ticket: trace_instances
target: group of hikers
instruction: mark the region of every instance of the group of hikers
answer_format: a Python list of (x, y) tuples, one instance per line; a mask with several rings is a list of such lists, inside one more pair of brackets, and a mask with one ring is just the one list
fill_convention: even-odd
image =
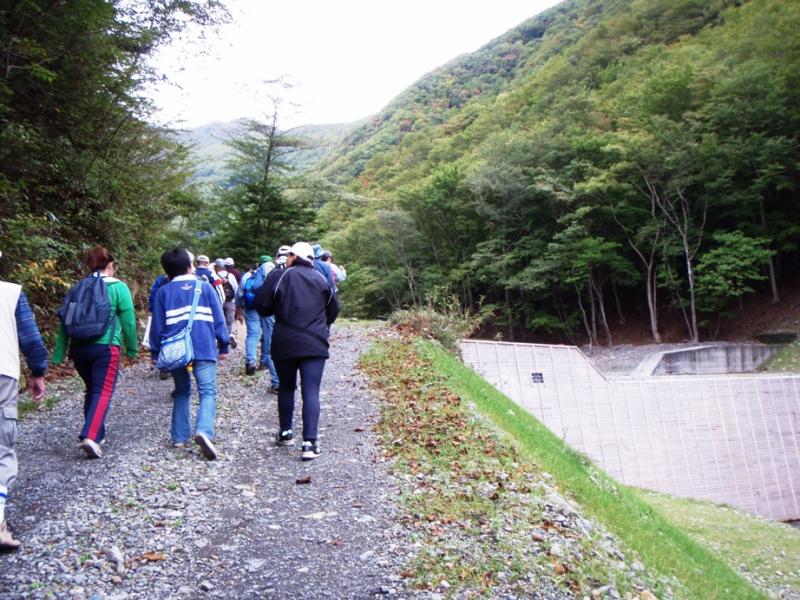
[[(217, 387), (217, 361), (227, 358), (231, 347), (237, 348), (236, 325), (243, 322), (246, 327), (245, 374), (254, 375), (259, 341), (261, 348), (259, 367), (270, 371), (269, 392), (277, 394), (279, 426), (274, 443), (283, 446), (295, 445), (293, 421), (298, 372), (301, 378), (302, 414), (301, 460), (313, 460), (322, 454), (317, 434), (320, 412), (319, 392), (325, 363), (329, 355), (329, 331), (339, 312), (338, 286), (346, 277), (346, 271), (334, 263), (330, 252), (304, 241), (280, 247), (274, 260), (269, 254), (260, 257), (259, 264), (241, 274), (230, 257), (212, 262), (204, 255), (193, 256), (186, 248), (172, 248), (160, 256), (164, 274), (157, 278), (150, 291), (148, 307), (150, 313), (142, 345), (150, 351), (152, 363), (165, 379), (171, 376), (174, 383), (170, 435), (171, 444), (178, 449), (193, 440), (207, 460), (216, 460), (215, 427)], [(127, 358), (137, 359), (139, 346), (133, 301), (128, 285), (115, 277), (117, 266), (110, 250), (98, 245), (89, 251), (86, 263), (90, 274), (70, 288), (58, 313), (60, 320), (51, 362), (59, 365), (68, 355), (85, 385), (83, 426), (79, 436), (79, 446), (88, 458), (101, 458), (106, 437), (105, 421), (120, 369), (122, 347)], [(20, 546), (5, 521), (6, 499), (19, 470), (14, 446), (17, 438), (18, 394), (28, 392), (36, 402), (44, 398), (48, 354), (22, 286), (0, 280), (0, 550), (14, 550)], [(20, 353), (24, 354), (28, 366), (27, 389), (19, 390)], [(191, 421), (192, 377), (195, 381), (199, 402), (193, 429)]]

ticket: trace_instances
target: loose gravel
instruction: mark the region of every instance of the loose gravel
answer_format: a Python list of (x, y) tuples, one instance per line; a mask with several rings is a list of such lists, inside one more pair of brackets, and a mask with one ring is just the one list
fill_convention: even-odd
[(19, 552), (0, 556), (0, 598), (138, 599), (175, 598), (363, 598), (405, 594), (400, 573), (412, 550), (407, 533), (395, 518), (399, 487), (389, 473), (371, 432), (377, 409), (354, 362), (368, 345), (368, 330), (336, 327), (321, 390), (321, 458), (307, 463), (300, 461), (299, 441), (290, 449), (272, 444), (277, 427), (276, 396), (265, 393), (270, 380), (264, 371), (251, 378), (244, 377), (242, 350), (234, 352), (218, 371), (217, 461), (205, 461), (196, 445), (172, 449), (169, 438), (172, 381), (161, 381), (145, 362), (124, 370), (107, 419), (108, 440), (101, 460), (87, 460), (76, 444), (82, 417), (82, 392), (74, 390), (52, 410), (34, 413), (21, 422), (19, 443), (20, 473), (6, 515), (24, 547)]

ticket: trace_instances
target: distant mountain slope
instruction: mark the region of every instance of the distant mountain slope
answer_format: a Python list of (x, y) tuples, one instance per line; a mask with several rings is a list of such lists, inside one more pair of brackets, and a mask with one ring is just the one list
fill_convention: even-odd
[[(179, 141), (191, 147), (197, 167), (196, 180), (208, 183), (218, 183), (226, 178), (226, 164), (231, 156), (231, 150), (225, 142), (235, 137), (244, 126), (244, 119), (225, 122), (214, 122), (179, 132)], [(304, 125), (286, 131), (287, 135), (307, 140), (308, 148), (287, 156), (287, 160), (297, 169), (308, 169), (327, 157), (358, 123), (344, 124)]]
[(224, 122), (217, 121), (193, 128), (179, 131), (179, 141), (191, 147), (197, 167), (196, 174), (196, 179), (202, 182), (213, 183), (221, 181), (225, 175), (225, 165), (230, 156), (230, 150), (225, 142), (233, 137), (242, 125), (242, 120)]
[(301, 138), (308, 141), (309, 147), (302, 151), (293, 154), (287, 157), (290, 163), (296, 168), (301, 170), (313, 168), (320, 162), (328, 159), (335, 151), (352, 130), (359, 125), (361, 121), (354, 123), (305, 125), (293, 128), (287, 131), (287, 135)]
[(736, 313), (736, 299), (754, 291), (767, 291), (776, 303), (800, 261), (797, 203), (800, 156), (800, 4), (795, 0), (569, 0), (519, 25), (477, 51), (457, 58), (421, 78), (371, 119), (356, 128), (317, 167), (320, 176), (337, 184), (322, 211), (327, 228), (323, 241), (350, 272), (346, 286), (349, 310), (364, 315), (385, 315), (398, 308), (425, 305), (456, 296), (465, 305), (490, 304), (510, 339), (533, 330), (614, 342), (614, 331), (644, 313), (653, 339), (660, 341), (659, 320), (671, 311), (685, 322), (688, 339), (717, 336), (723, 315)]
[[(490, 42), (475, 52), (460, 56), (427, 74), (394, 99), (379, 113), (354, 129), (345, 139), (336, 153), (319, 162), (320, 170), (338, 183), (346, 183), (363, 172), (369, 160), (396, 146), (409, 134), (437, 127), (446, 135), (462, 130), (475, 119), (478, 113), (470, 104), (471, 100), (495, 97), (508, 88), (513, 81), (531, 70), (561, 48), (582, 36), (586, 23), (580, 21), (587, 4), (596, 5), (599, 13), (601, 3), (569, 0), (526, 21)], [(603, 15), (619, 2), (604, 0)]]
[[(743, 4), (746, 0), (567, 0), (518, 25), (476, 51), (456, 58), (422, 77), (388, 104), (382, 111), (353, 129), (338, 149), (317, 163), (319, 171), (333, 181), (342, 184), (352, 183), (357, 177), (365, 187), (388, 189), (412, 177), (408, 175), (389, 184), (388, 167), (403, 144), (420, 159), (447, 162), (483, 141), (491, 131), (530, 123), (533, 116), (529, 110), (522, 113), (524, 96), (533, 96), (535, 91), (525, 88), (535, 78), (537, 87), (547, 83), (557, 93), (572, 93), (580, 88), (590, 89), (609, 82), (599, 78), (614, 76), (603, 71), (648, 46), (671, 43), (719, 23), (721, 14), (726, 8)], [(447, 147), (447, 155), (438, 155), (434, 146), (447, 146), (445, 139), (462, 132), (460, 148)], [(548, 106), (535, 107), (546, 114)], [(517, 95), (514, 102), (508, 103), (511, 94)], [(397, 168), (412, 166), (405, 162)]]

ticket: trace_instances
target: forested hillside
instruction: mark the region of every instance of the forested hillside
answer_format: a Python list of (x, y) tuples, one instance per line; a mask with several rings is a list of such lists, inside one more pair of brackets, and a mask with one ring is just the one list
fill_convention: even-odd
[[(158, 273), (157, 258), (164, 248), (177, 244), (246, 262), (297, 238), (320, 238), (351, 275), (342, 290), (346, 308), (353, 315), (385, 315), (396, 308), (424, 304), (492, 308), (494, 325), (507, 339), (542, 334), (563, 339), (611, 342), (623, 324), (637, 323), (658, 341), (666, 318), (685, 322), (680, 338), (711, 337), (745, 297), (758, 293), (776, 302), (800, 267), (798, 194), (800, 150), (800, 3), (789, 0), (569, 0), (523, 23), (472, 54), (461, 56), (421, 78), (377, 115), (360, 123), (284, 130), (280, 126), (280, 98), (268, 96), (277, 110), (264, 122), (244, 121), (229, 140), (227, 124), (194, 140), (153, 126), (143, 84), (163, 77), (148, 65), (155, 50), (181, 34), (191, 22), (210, 27), (227, 19), (223, 2), (200, 0), (175, 3), (111, 0), (66, 0), (48, 3), (36, 1), (5, 3), (0, 14), (0, 232), (0, 276), (22, 282), (40, 313), (52, 313), (67, 286), (81, 271), (82, 252), (98, 243), (109, 246), (134, 290)], [(196, 143), (199, 157), (183, 145)]]
[(144, 83), (162, 75), (149, 67), (148, 57), (192, 24), (207, 28), (228, 18), (225, 10), (217, 0), (187, 0), (180, 2), (132, 2), (96, 0), (64, 0), (56, 2), (5, 2), (0, 9), (0, 248), (0, 277), (22, 283), (39, 312), (52, 315), (67, 287), (82, 270), (84, 250), (100, 243), (112, 250), (123, 275), (136, 288), (137, 281), (149, 281), (158, 268), (158, 257), (165, 247), (186, 241), (185, 224), (198, 205), (198, 198), (189, 185), (193, 166), (187, 159), (186, 149), (167, 132), (150, 124), (151, 107), (141, 94)]
[(681, 315), (687, 339), (713, 336), (725, 312), (735, 310), (741, 297), (756, 290), (775, 300), (798, 268), (798, 186), (800, 99), (800, 4), (789, 0), (573, 0), (534, 17), (473, 54), (462, 56), (422, 78), (371, 120), (353, 131), (318, 169), (349, 192), (326, 203), (321, 222), (330, 227), (325, 240), (350, 273), (345, 292), (349, 309), (356, 314), (385, 314), (396, 307), (457, 299), (462, 306), (494, 305), (495, 320), (510, 338), (531, 331), (610, 343), (619, 324), (636, 317), (660, 340), (659, 317)]

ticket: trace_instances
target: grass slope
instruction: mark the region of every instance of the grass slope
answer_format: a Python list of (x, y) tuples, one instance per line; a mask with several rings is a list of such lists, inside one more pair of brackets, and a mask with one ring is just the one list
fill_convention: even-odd
[(745, 573), (745, 577), (761, 589), (770, 590), (775, 597), (800, 597), (800, 530), (727, 507), (708, 502), (684, 499), (642, 490), (637, 492), (642, 499), (655, 507), (699, 543), (712, 550), (732, 568)]
[(382, 437), (384, 451), (392, 457), (395, 473), (403, 491), (398, 520), (410, 529), (416, 551), (403, 572), (407, 586), (460, 598), (488, 595), (499, 598), (529, 596), (534, 589), (540, 597), (557, 598), (576, 596), (653, 599), (653, 591), (661, 598), (672, 598), (678, 585), (673, 579), (649, 574), (637, 555), (596, 522), (585, 518), (555, 490), (552, 475), (540, 471), (534, 463), (522, 457), (512, 439), (498, 431), (490, 421), (473, 410), (471, 403), (448, 390), (441, 377), (411, 344), (396, 340), (373, 347), (360, 364), (383, 397), (377, 430)]
[(420, 342), (418, 346), (420, 352), (445, 379), (447, 387), (454, 393), (474, 403), (478, 410), (516, 440), (520, 452), (555, 477), (561, 489), (569, 491), (585, 512), (602, 522), (609, 530), (640, 555), (648, 569), (668, 577), (675, 577), (685, 587), (688, 597), (708, 599), (717, 598), (760, 598), (764, 596), (715, 555), (692, 539), (629, 489), (625, 488), (597, 469), (583, 456), (573, 451), (533, 417), (524, 411), (471, 370), (430, 342)]
[(795, 342), (783, 348), (764, 362), (759, 370), (770, 372), (780, 373), (784, 372), (791, 373), (800, 373), (800, 342)]

